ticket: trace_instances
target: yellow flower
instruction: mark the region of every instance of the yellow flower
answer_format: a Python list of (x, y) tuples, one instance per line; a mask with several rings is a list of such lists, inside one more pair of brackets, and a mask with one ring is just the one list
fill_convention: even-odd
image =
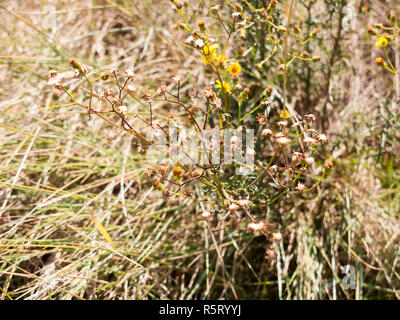
[(178, 168), (177, 166), (173, 168), (173, 174), (176, 179), (180, 179), (181, 175), (182, 177), (183, 171), (179, 166)]
[(207, 45), (206, 44), (203, 48), (203, 56), (202, 61), (207, 64), (214, 63), (216, 57), (218, 52), (218, 44), (213, 44), (209, 46)]
[(281, 110), (280, 114), (280, 118), (282, 118), (287, 119), (291, 117), (289, 112), (286, 110)]
[(218, 80), (216, 80), (217, 85), (216, 88), (223, 88), (225, 92), (229, 92), (227, 93), (231, 94), (231, 90), (230, 85), (226, 82), (224, 81), (223, 80), (222, 85), (221, 87), (221, 82)]
[(229, 73), (233, 76), (238, 75), (241, 71), (241, 66), (236, 62), (232, 63), (227, 69)]
[(379, 37), (376, 41), (375, 43), (375, 47), (379, 47), (378, 46), (382, 48), (386, 48), (387, 46), (388, 41), (387, 39), (383, 37)]

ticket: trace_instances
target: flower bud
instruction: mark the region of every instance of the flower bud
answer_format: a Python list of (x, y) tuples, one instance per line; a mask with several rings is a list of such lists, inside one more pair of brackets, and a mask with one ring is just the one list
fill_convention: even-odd
[(333, 165), (332, 161), (327, 161), (325, 164), (325, 168), (329, 170), (332, 170), (333, 169)]
[(298, 24), (294, 24), (293, 27), (295, 34), (299, 34), (301, 30), (300, 29)]
[(205, 22), (202, 20), (201, 19), (198, 23), (198, 26), (203, 33), (206, 29)]
[(212, 12), (210, 13), (217, 14), (219, 10), (219, 6), (217, 5), (212, 7), (211, 8), (210, 10)]
[(321, 57), (319, 56), (313, 56), (312, 59), (313, 63), (314, 62), (320, 61)]
[(377, 57), (379, 58), (376, 58), (376, 64), (379, 66), (383, 66), (384, 65), (384, 61), (381, 57)]
[(105, 72), (101, 75), (101, 79), (104, 81), (108, 80), (110, 76), (110, 72)]
[(201, 218), (201, 219), (206, 220), (207, 220), (211, 219), (212, 215), (209, 211), (204, 211), (203, 213), (202, 211)]

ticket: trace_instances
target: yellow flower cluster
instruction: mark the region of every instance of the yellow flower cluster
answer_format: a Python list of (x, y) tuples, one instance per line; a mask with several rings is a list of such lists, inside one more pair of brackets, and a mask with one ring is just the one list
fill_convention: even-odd
[(203, 56), (202, 61), (207, 64), (214, 64), (218, 66), (223, 66), (226, 60), (226, 57), (222, 54), (218, 54), (218, 44), (213, 44), (209, 45), (205, 45), (203, 48)]
[[(210, 45), (205, 45), (202, 49), (202, 61), (209, 65), (213, 65), (217, 67), (224, 67), (225, 63), (227, 59), (224, 54), (218, 54), (218, 44), (212, 44)], [(242, 70), (240, 64), (236, 62), (232, 62), (226, 70), (233, 78), (237, 78), (241, 71)], [(229, 83), (224, 81), (216, 80), (216, 88), (224, 89), (222, 90), (227, 93), (232, 94), (231, 88)]]

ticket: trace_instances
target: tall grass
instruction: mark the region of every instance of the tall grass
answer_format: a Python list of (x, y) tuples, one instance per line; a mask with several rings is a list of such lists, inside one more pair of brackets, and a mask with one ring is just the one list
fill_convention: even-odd
[[(0, 5), (0, 29), (3, 34), (0, 41), (0, 202), (0, 299), (363, 299), (400, 299), (400, 251), (398, 110), (392, 103), (395, 90), (392, 76), (374, 63), (380, 52), (373, 46), (376, 38), (367, 32), (368, 25), (381, 22), (387, 4), (396, 11), (400, 9), (387, 1), (372, 1), (368, 7), (361, 1), (295, 1), (291, 21), (308, 33), (318, 26), (319, 30), (314, 43), (304, 47), (312, 56), (320, 56), (318, 63), (301, 62), (287, 73), (277, 73), (275, 69), (284, 52), (269, 60), (266, 54), (274, 51), (273, 45), (254, 41), (266, 37), (265, 30), (249, 26), (244, 43), (245, 51), (237, 55), (242, 59), (243, 77), (248, 83), (250, 101), (257, 102), (268, 85), (273, 85), (276, 93), (271, 108), (278, 110), (287, 104), (292, 115), (312, 113), (317, 115), (317, 128), (327, 132), (329, 144), (315, 152), (316, 168), (305, 182), (311, 184), (320, 177), (324, 161), (333, 161), (334, 169), (314, 189), (297, 197), (285, 197), (273, 206), (256, 208), (256, 215), (272, 221), (282, 241), (272, 241), (261, 234), (235, 228), (228, 224), (224, 227), (201, 219), (209, 201), (215, 201), (215, 192), (195, 185), (190, 198), (167, 197), (153, 186), (154, 179), (147, 174), (150, 166), (136, 151), (138, 141), (123, 132), (110, 141), (106, 137), (113, 132), (107, 123), (75, 107), (51, 108), (54, 93), (46, 78), (49, 70), (70, 71), (69, 58), (75, 57), (99, 74), (115, 68), (125, 71), (134, 67), (137, 76), (135, 84), (140, 92), (168, 83), (183, 70), (186, 74), (182, 92), (195, 84), (199, 87), (209, 85), (210, 73), (200, 55), (184, 44), (188, 34), (183, 30), (174, 30), (175, 21), (182, 20), (168, 1), (42, 1), (40, 7), (32, 1), (16, 2), (10, 1)], [(225, 1), (188, 2), (185, 11), (193, 13), (192, 19), (204, 19), (219, 39), (226, 39), (225, 30), (209, 15), (212, 5), (222, 4), (220, 13), (226, 23), (234, 9)], [(160, 103), (154, 105), (153, 113), (167, 119), (169, 111), (183, 118), (185, 111)], [(278, 3), (277, 19), (286, 25), (290, 0)], [(355, 287), (347, 287), (342, 266), (354, 266)], [(239, 2), (246, 14), (269, 3), (270, 1)], [(54, 8), (56, 23), (44, 22), (45, 13)], [(255, 121), (256, 112), (246, 118), (246, 125)], [(287, 75), (287, 92), (283, 92), (283, 74)], [(294, 48), (295, 40), (289, 37), (288, 49)], [(237, 38), (231, 38), (232, 45), (243, 45)], [(224, 216), (229, 208), (216, 208)], [(350, 13), (356, 24), (347, 24)], [(82, 101), (85, 93), (74, 91)], [(264, 61), (258, 69), (250, 67)]]

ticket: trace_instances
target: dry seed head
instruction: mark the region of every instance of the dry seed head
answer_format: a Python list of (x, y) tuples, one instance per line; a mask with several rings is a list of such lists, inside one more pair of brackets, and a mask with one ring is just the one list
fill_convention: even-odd
[(71, 71), (65, 71), (67, 72), (60, 73), (55, 76), (49, 78), (48, 84), (50, 85), (54, 85), (57, 83), (61, 84), (64, 81), (73, 80), (71, 79), (77, 78), (81, 75), (80, 71), (76, 69), (75, 69)]
[(195, 39), (194, 46), (198, 49), (203, 49), (203, 48), (205, 45), (204, 41), (201, 39), (197, 39), (196, 41)]
[(278, 166), (276, 165), (274, 165), (270, 167), (270, 172), (272, 173), (276, 173), (278, 170)]
[(222, 110), (222, 100), (220, 98), (216, 98), (211, 104), (213, 107), (219, 110)]
[(312, 136), (317, 134), (317, 131), (315, 129), (309, 128), (311, 129), (307, 129), (307, 132)]
[(310, 137), (306, 136), (305, 135), (303, 142), (308, 146), (316, 145), (317, 144), (317, 140), (314, 139)]
[(219, 6), (217, 5), (212, 7), (211, 7), (210, 11), (212, 11), (210, 12), (215, 14), (218, 13), (219, 9)]
[(322, 143), (327, 143), (328, 141), (328, 139), (326, 135), (324, 134), (319, 134), (318, 136), (318, 140)]
[(208, 220), (212, 218), (212, 214), (208, 211), (204, 211), (203, 213), (202, 211), (201, 218), (204, 220)]
[(234, 213), (238, 211), (240, 209), (239, 205), (235, 204), (236, 203), (231, 203), (228, 208), (228, 209), (230, 213)]
[(268, 122), (268, 117), (265, 115), (260, 113), (260, 115), (259, 113), (256, 117), (257, 122), (260, 124), (267, 124)]
[(295, 189), (300, 192), (302, 192), (306, 190), (306, 187), (303, 183), (299, 182), (296, 187)]
[(216, 98), (216, 94), (215, 93), (211, 88), (212, 87), (207, 87), (205, 88), (204, 88), (203, 92), (205, 96), (208, 100), (214, 100)]
[(195, 40), (193, 36), (189, 36), (184, 42), (185, 44), (190, 45), (194, 45)]
[(128, 85), (126, 89), (125, 90), (127, 93), (135, 95), (137, 92), (136, 86), (135, 88), (133, 85)]
[(276, 259), (277, 255), (274, 249), (270, 248), (269, 247), (266, 251), (265, 259), (271, 261), (271, 264), (274, 264)]
[(244, 28), (246, 24), (245, 25), (245, 21), (240, 21), (242, 22), (238, 22), (237, 25), (238, 28)]
[(183, 2), (181, 1), (176, 0), (174, 1), (173, 2), (173, 3), (178, 10), (182, 9), (183, 5)]
[(315, 28), (311, 31), (310, 36), (313, 37), (314, 37), (318, 34), (319, 30), (318, 28)]
[(311, 122), (315, 121), (315, 116), (312, 114), (307, 114), (309, 115), (305, 115), (304, 117), (307, 121), (311, 121)]
[(52, 92), (52, 97), (54, 100), (58, 100), (63, 92), (60, 90), (56, 88), (54, 88)]
[(276, 142), (281, 145), (283, 145), (281, 146), (287, 145), (289, 144), (291, 140), (285, 137), (281, 137), (277, 139), (276, 138)]
[(117, 106), (120, 105), (121, 101), (116, 97), (113, 96), (110, 100), (112, 104)]
[(301, 121), (296, 121), (298, 122), (293, 123), (291, 127), (293, 128), (298, 127), (301, 125)]
[(123, 105), (119, 107), (119, 112), (123, 114), (127, 112), (127, 107)]
[(232, 14), (232, 18), (235, 19), (240, 17), (241, 15), (241, 13), (239, 12), (235, 12)]
[(201, 175), (201, 174), (200, 170), (194, 170), (191, 175), (195, 178), (196, 177), (200, 177)]
[(237, 10), (241, 10), (242, 8), (242, 6), (238, 3), (236, 2), (234, 5), (235, 9)]
[(282, 241), (282, 234), (278, 232), (274, 233), (272, 235), (272, 241), (273, 241), (277, 242)]
[(103, 94), (105, 97), (112, 96), (114, 93), (114, 88), (106, 88), (103, 90)]
[(263, 107), (266, 107), (270, 105), (271, 105), (272, 102), (270, 101), (264, 101), (259, 104)]
[(254, 233), (259, 232), (263, 230), (265, 226), (265, 223), (263, 222), (259, 222), (257, 223), (253, 222), (248, 224), (248, 229), (249, 229), (254, 232)]
[(145, 146), (140, 144), (138, 147), (138, 151), (140, 155), (145, 155), (148, 149), (148, 146)]
[(288, 123), (287, 121), (280, 121), (275, 124), (281, 129), (285, 127), (287, 127)]
[(184, 197), (192, 197), (192, 191), (191, 189), (187, 189), (182, 192), (182, 193)]
[(104, 81), (108, 80), (111, 74), (109, 71), (104, 72), (101, 76), (101, 79)]
[(146, 171), (146, 176), (149, 177), (153, 177), (154, 175), (154, 170), (152, 168), (148, 168)]
[(126, 73), (126, 75), (130, 80), (134, 80), (135, 76), (136, 77), (135, 73), (131, 70), (126, 70), (125, 75)]
[(294, 152), (292, 156), (292, 162), (296, 162), (302, 159), (303, 158), (303, 154), (299, 152)]
[(241, 91), (243, 89), (242, 85), (238, 83), (238, 84), (235, 85), (235, 89)]
[(58, 72), (55, 70), (50, 70), (47, 75), (48, 80), (49, 79), (57, 76)]
[(272, 130), (267, 128), (268, 129), (264, 129), (261, 133), (261, 136), (264, 137), (271, 136), (273, 134)]
[(181, 82), (183, 78), (183, 74), (179, 74), (175, 76), (171, 79), (174, 81), (174, 82), (179, 83)]
[(154, 188), (158, 189), (160, 186), (160, 180), (158, 179), (156, 180), (154, 180), (153, 185)]
[(152, 97), (150, 93), (145, 92), (141, 95), (140, 99), (141, 98), (144, 102), (149, 103), (152, 101)]
[(108, 131), (106, 135), (106, 138), (108, 142), (110, 142), (115, 139), (118, 135), (119, 133), (119, 129), (117, 128), (113, 128), (109, 130)]

